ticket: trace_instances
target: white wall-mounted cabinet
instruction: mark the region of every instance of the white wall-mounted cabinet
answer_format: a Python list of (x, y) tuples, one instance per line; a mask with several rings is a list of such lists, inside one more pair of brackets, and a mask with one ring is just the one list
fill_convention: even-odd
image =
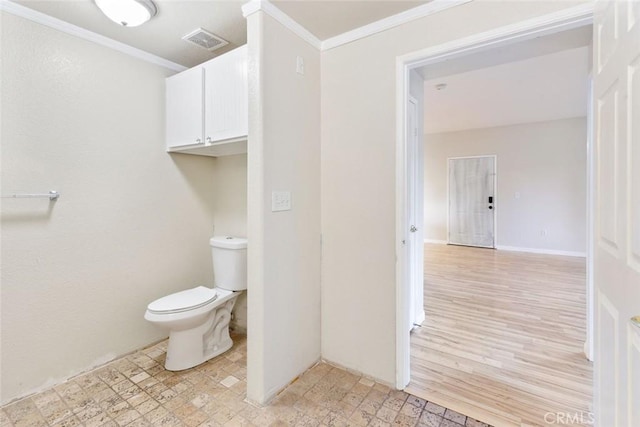
[(175, 75), (166, 79), (166, 133), (167, 149), (171, 149), (177, 147), (201, 144), (204, 140), (203, 136), (204, 128), (204, 104), (203, 100), (204, 80), (204, 68), (196, 67)]
[(247, 46), (243, 46), (195, 67), (167, 78), (166, 83), (166, 139), (168, 151), (210, 156), (218, 156), (245, 153), (247, 149), (248, 117), (247, 66)]
[(246, 137), (248, 128), (247, 55), (247, 48), (243, 46), (204, 64), (205, 82), (204, 98), (205, 112), (205, 138), (209, 138), (213, 141), (222, 141), (240, 137)]

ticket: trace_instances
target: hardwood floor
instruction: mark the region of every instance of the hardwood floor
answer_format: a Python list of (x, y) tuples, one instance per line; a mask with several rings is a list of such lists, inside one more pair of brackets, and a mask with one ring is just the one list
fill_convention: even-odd
[(592, 364), (586, 360), (583, 351), (585, 335), (585, 259), (581, 258), (519, 253), (467, 247), (427, 244), (425, 248), (425, 278), (424, 292), (426, 319), (422, 327), (414, 329), (411, 340), (411, 382), (405, 391), (496, 426), (583, 425), (579, 423), (559, 423), (555, 413), (581, 415), (587, 426), (592, 398)]

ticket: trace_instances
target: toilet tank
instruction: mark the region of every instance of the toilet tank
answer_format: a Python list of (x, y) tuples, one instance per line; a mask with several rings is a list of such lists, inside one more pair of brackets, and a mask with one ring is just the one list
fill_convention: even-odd
[(215, 287), (233, 291), (241, 291), (247, 289), (247, 239), (238, 237), (218, 236), (210, 238), (210, 244), (212, 251), (214, 278)]

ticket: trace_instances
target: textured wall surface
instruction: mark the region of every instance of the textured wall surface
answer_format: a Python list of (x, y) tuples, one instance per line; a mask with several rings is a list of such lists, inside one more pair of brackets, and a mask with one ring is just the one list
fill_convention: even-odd
[[(215, 198), (214, 229), (214, 235), (221, 235), (247, 237), (247, 154), (241, 154), (232, 156), (219, 157), (215, 159), (215, 172), (214, 176)], [(248, 292), (244, 291), (238, 298), (234, 308), (234, 318), (231, 324), (239, 333), (247, 330), (247, 298)]]
[(46, 199), (22, 200), (2, 200), (2, 274), (1, 281), (2, 403), (120, 355), (158, 340), (168, 335), (143, 319), (147, 304), (158, 297), (199, 284), (213, 284), (211, 254), (208, 243), (214, 224), (214, 159), (165, 153), (164, 145), (164, 80), (169, 71), (6, 13), (2, 13), (2, 193), (59, 190), (62, 198), (53, 204)]
[[(320, 359), (320, 264), (321, 258), (320, 225), (320, 52), (262, 11), (248, 16), (248, 41), (250, 72), (250, 99), (248, 159), (249, 169), (248, 189), (249, 275), (248, 315), (249, 319), (247, 392), (249, 399), (263, 403)], [(291, 191), (291, 210), (271, 212), (271, 191)], [(305, 75), (296, 74), (296, 62), (298, 55), (305, 61)]]
[(322, 56), (322, 161), (321, 168), (323, 252), (322, 258), (322, 353), (324, 358), (390, 383), (396, 381), (396, 129), (396, 60), (398, 56), (435, 46), (570, 7), (583, 2), (559, 1), (490, 1), (476, 0), (324, 52)]
[(497, 190), (496, 199), (497, 245), (511, 247), (586, 253), (586, 165), (587, 123), (585, 117), (547, 122), (437, 134), (425, 135), (425, 239), (447, 240), (447, 158), (453, 157), (497, 155)]

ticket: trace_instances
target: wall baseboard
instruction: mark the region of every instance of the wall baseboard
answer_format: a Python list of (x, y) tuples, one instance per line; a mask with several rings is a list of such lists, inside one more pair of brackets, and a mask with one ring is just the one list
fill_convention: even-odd
[(497, 250), (520, 252), (534, 253), (541, 254), (556, 255), (578, 257), (586, 257), (586, 252), (569, 251), (549, 249), (539, 248), (514, 247), (512, 246), (496, 245)]
[[(563, 256), (582, 257), (586, 257), (586, 252), (569, 251), (540, 248), (514, 247), (514, 246), (497, 245), (495, 249), (498, 250), (518, 252), (535, 253), (539, 254), (558, 255)], [(436, 244), (448, 244), (447, 240), (429, 239), (425, 238), (423, 243)]]

